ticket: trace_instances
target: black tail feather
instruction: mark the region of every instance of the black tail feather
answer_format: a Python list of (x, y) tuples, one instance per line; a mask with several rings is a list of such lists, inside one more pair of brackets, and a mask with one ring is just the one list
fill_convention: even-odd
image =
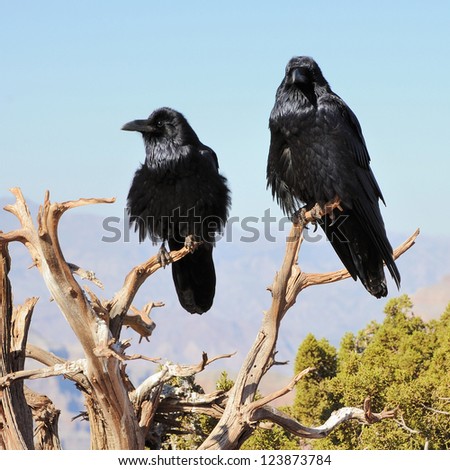
[[(172, 264), (172, 274), (175, 287), (180, 303), (184, 309), (191, 313), (202, 314), (209, 310), (213, 303), (215, 293), (216, 277), (212, 254), (213, 246), (207, 243), (203, 243), (197, 247), (195, 251), (187, 255), (178, 261)], [(169, 240), (169, 246), (171, 250), (176, 250), (181, 248), (182, 244), (173, 240)]]
[[(320, 223), (335, 251), (354, 280), (359, 279), (369, 293), (377, 298), (386, 297), (388, 292), (383, 263), (385, 263), (398, 286), (400, 282), (400, 276), (392, 256), (392, 250), (387, 239), (374, 241), (372, 236), (366, 232), (364, 228), (353, 214), (348, 214), (342, 224), (333, 224), (331, 219), (326, 215)], [(383, 249), (380, 249), (380, 245), (383, 245)]]

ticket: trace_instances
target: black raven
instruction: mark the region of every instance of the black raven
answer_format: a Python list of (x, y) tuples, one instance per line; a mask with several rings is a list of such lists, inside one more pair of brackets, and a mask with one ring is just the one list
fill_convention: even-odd
[(217, 156), (212, 149), (202, 144), (194, 131), (182, 114), (170, 108), (161, 108), (156, 110), (146, 119), (129, 122), (122, 127), (123, 130), (141, 132), (144, 141), (146, 154), (145, 161), (136, 172), (127, 199), (127, 210), (130, 217), (130, 225), (134, 225), (142, 242), (148, 234), (153, 242), (163, 241), (158, 256), (164, 266), (170, 259), (163, 243), (168, 242), (170, 250), (177, 250), (185, 246), (192, 248), (192, 252), (172, 265), (172, 275), (179, 300), (182, 307), (191, 313), (202, 314), (211, 308), (215, 293), (216, 278), (212, 254), (215, 236), (222, 230), (227, 218), (230, 204), (230, 195), (226, 178), (219, 174)]
[(400, 274), (394, 261), (391, 246), (387, 237), (378, 201), (384, 199), (370, 166), (370, 160), (360, 125), (355, 115), (342, 99), (331, 90), (318, 65), (311, 57), (293, 57), (287, 64), (284, 77), (276, 93), (275, 104), (271, 112), (269, 123), (271, 138), (267, 168), (267, 185), (285, 213), (292, 216), (299, 213), (300, 205), (305, 203), (304, 210), (309, 210), (318, 204), (322, 209), (329, 201), (340, 201), (341, 211), (336, 207), (331, 213), (318, 220), (337, 254), (354, 279), (359, 278), (369, 293), (378, 298), (388, 295), (383, 266), (384, 262), (396, 283), (400, 287)]

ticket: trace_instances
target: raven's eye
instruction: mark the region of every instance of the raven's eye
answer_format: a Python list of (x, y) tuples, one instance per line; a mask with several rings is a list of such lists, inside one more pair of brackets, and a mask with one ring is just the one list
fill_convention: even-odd
[(162, 128), (163, 126), (163, 121), (157, 121), (156, 125), (158, 128)]

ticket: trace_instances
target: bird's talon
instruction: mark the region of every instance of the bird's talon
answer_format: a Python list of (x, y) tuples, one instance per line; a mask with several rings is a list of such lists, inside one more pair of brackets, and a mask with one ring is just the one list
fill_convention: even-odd
[(163, 243), (160, 248), (157, 254), (157, 259), (160, 264), (164, 268), (173, 261), (172, 260)]
[(194, 252), (199, 244), (199, 243), (194, 235), (188, 235), (185, 239), (185, 241), (184, 246), (192, 253)]
[(312, 217), (313, 217), (314, 221), (313, 223), (317, 225), (317, 221), (321, 219), (324, 213), (324, 211), (320, 205), (319, 203), (316, 203), (310, 212)]
[(297, 225), (301, 225), (306, 228), (307, 223), (308, 223), (305, 215), (306, 213), (306, 208), (302, 208), (295, 212), (291, 218), (293, 224)]

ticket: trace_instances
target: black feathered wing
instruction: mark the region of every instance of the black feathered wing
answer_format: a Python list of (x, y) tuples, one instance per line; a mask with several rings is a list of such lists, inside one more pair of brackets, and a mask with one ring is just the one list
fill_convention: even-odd
[(143, 163), (135, 173), (127, 198), (127, 211), (129, 218), (129, 225), (133, 227), (138, 233), (140, 242), (144, 241), (149, 234), (154, 243), (159, 240), (157, 235), (158, 231), (155, 225), (156, 220), (155, 215), (160, 204), (154, 191), (156, 177), (154, 172), (150, 171), (146, 165)]
[[(343, 206), (348, 218), (341, 225), (342, 232), (350, 238), (349, 243), (332, 242), (333, 246), (347, 268), (353, 267), (368, 291), (377, 297), (386, 296), (387, 292), (383, 268), (384, 261), (398, 288), (400, 284), (400, 274), (393, 258), (391, 245), (388, 239), (379, 206), (379, 200), (385, 201), (370, 166), (370, 159), (360, 125), (355, 115), (351, 110), (337, 95), (331, 94), (325, 110), (329, 121), (335, 122), (338, 127), (341, 138), (337, 154), (344, 158), (344, 154), (352, 159), (354, 170), (352, 176), (352, 183), (348, 185), (350, 201), (343, 201)], [(333, 235), (333, 227), (330, 234)]]
[(298, 210), (301, 203), (294, 195), (292, 185), (286, 181), (288, 175), (295, 176), (295, 170), (293, 166), (293, 160), (291, 151), (288, 143), (284, 138), (282, 133), (274, 127), (271, 130), (271, 138), (269, 150), (269, 154), (266, 173), (267, 183), (267, 187), (271, 188), (272, 195), (279, 205), (285, 214), (292, 216)]

